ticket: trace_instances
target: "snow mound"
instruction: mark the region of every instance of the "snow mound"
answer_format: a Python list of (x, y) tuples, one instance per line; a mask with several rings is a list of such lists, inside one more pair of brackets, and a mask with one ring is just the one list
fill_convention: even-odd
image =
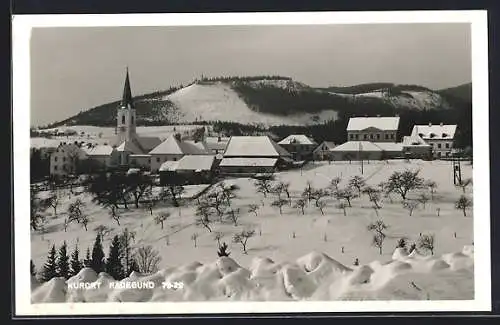
[[(76, 275), (67, 280), (63, 278), (54, 278), (42, 284), (32, 277), (32, 303), (61, 302), (135, 302), (158, 301), (257, 301), (387, 299), (435, 299), (450, 297), (457, 299), (471, 299), (473, 295), (473, 248), (467, 245), (462, 251), (439, 256), (424, 256), (415, 251), (408, 255), (404, 249), (396, 249), (389, 262), (374, 261), (368, 264), (349, 268), (324, 253), (312, 252), (299, 258), (294, 262), (275, 263), (271, 258), (255, 257), (247, 270), (230, 257), (221, 257), (211, 263), (204, 264), (197, 262), (178, 267), (171, 267), (149, 274), (133, 272), (126, 279), (114, 280), (109, 274), (102, 272), (97, 275), (91, 268), (84, 268)], [(87, 284), (86, 288), (78, 287), (83, 283)]]

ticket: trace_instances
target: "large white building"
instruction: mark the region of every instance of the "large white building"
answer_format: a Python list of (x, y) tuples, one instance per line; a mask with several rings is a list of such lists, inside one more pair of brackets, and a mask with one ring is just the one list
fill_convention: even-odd
[(71, 143), (61, 143), (57, 148), (50, 156), (50, 174), (57, 176), (66, 176), (77, 172), (78, 164), (83, 160), (88, 159), (86, 152), (81, 148), (79, 144)]
[(347, 130), (347, 141), (360, 141), (383, 142), (397, 142), (400, 117), (354, 117), (349, 119)]
[(443, 123), (436, 125), (430, 123), (427, 125), (414, 125), (411, 135), (414, 136), (418, 136), (431, 146), (432, 146), (432, 153), (435, 158), (446, 157), (450, 156), (453, 148), (453, 145), (457, 128), (457, 125), (444, 125)]

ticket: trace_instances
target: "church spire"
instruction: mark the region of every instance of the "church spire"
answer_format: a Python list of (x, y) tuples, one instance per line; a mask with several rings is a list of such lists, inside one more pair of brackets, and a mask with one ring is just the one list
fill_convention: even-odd
[(121, 106), (125, 108), (130, 106), (132, 108), (134, 108), (131, 91), (129, 77), (128, 66), (126, 69), (126, 77), (124, 87), (122, 100), (121, 102)]

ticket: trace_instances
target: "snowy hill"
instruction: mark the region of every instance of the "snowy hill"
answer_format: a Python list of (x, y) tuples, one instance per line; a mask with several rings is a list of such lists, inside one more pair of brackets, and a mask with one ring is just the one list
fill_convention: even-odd
[[(173, 87), (169, 89), (135, 97), (138, 125), (159, 125), (216, 121), (235, 122), (246, 124), (262, 124), (267, 126), (280, 124), (293, 125), (319, 124), (338, 118), (339, 114), (384, 114), (403, 113), (408, 111), (439, 110), (455, 108), (448, 102), (446, 94), (415, 85), (373, 84), (348, 87), (315, 88), (289, 78), (279, 77), (241, 77), (208, 79), (198, 80), (186, 86)], [(115, 101), (89, 109), (63, 121), (52, 124), (51, 127), (70, 125), (114, 126), (116, 113), (119, 102)]]
[[(96, 274), (91, 268), (84, 268), (78, 274), (67, 280), (63, 278), (54, 278), (42, 285), (32, 278), (32, 303), (69, 302), (136, 302), (159, 301), (220, 301), (224, 300), (243, 301), (336, 300), (425, 300), (472, 299), (474, 295), (473, 265), (474, 261), (472, 246), (466, 246), (461, 252), (445, 254), (441, 256), (422, 256), (415, 252), (409, 255), (401, 249), (395, 249), (392, 260), (383, 264), (377, 261), (364, 265), (348, 267), (323, 253), (313, 252), (301, 257), (294, 262), (276, 263), (269, 258), (255, 257), (248, 268), (243, 267), (230, 257), (221, 257), (211, 263), (204, 264), (197, 262), (178, 267), (170, 267), (149, 275), (143, 275), (133, 271), (128, 278), (118, 281), (105, 273)], [(79, 284), (87, 285), (88, 289), (76, 288)], [(143, 288), (138, 288), (141, 282)]]

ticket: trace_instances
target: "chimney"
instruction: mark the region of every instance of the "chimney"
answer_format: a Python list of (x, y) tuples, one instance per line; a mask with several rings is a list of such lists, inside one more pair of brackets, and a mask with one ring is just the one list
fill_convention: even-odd
[(431, 126), (432, 126), (432, 123), (430, 121), (428, 125)]
[(378, 117), (381, 117), (380, 114), (375, 115)]
[(443, 125), (442, 121), (440, 124), (441, 128)]

